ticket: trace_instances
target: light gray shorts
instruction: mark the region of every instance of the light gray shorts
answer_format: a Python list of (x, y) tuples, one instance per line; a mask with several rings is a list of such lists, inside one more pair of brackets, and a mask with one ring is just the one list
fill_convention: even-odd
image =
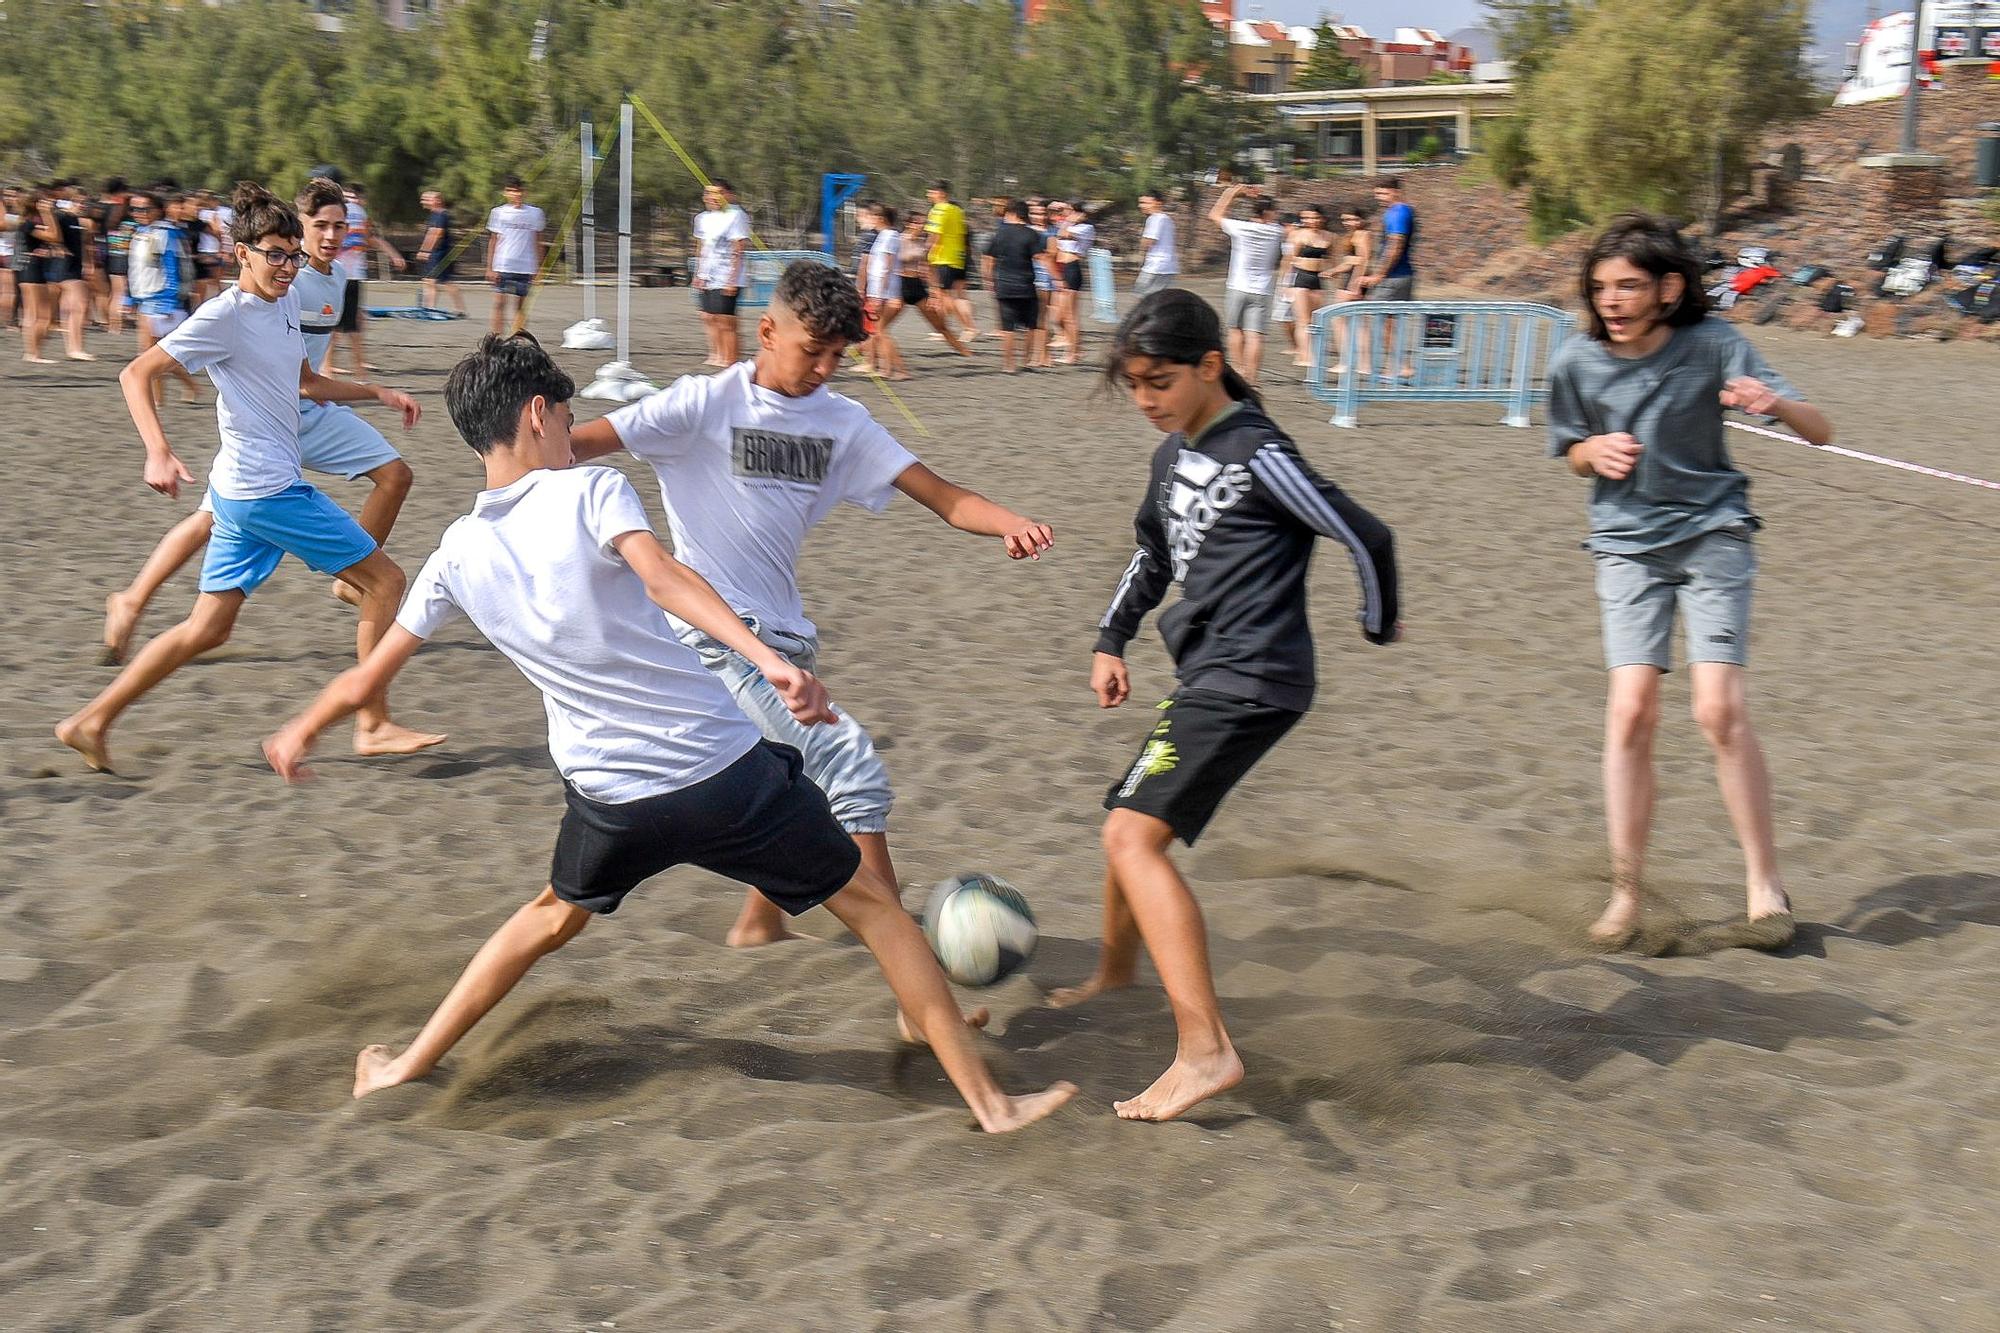
[(1680, 543), (1633, 555), (1594, 552), (1607, 669), (1630, 665), (1647, 665), (1670, 671), (1672, 625), (1677, 608), (1682, 617), (1687, 661), (1747, 665), (1750, 613), (1756, 562), (1750, 527), (1737, 524)]
[(1366, 292), (1366, 298), (1378, 301), (1411, 301), (1415, 299), (1415, 275), (1399, 277), (1386, 277)]
[[(868, 733), (846, 708), (835, 708), (841, 719), (836, 724), (805, 726), (793, 718), (782, 698), (748, 659), (711, 637), (689, 628), (680, 636), (725, 683), (740, 706), (766, 738), (798, 750), (804, 757), (806, 775), (823, 791), (838, 822), (849, 833), (885, 833), (893, 798), (886, 770)], [(816, 673), (817, 641), (762, 627), (754, 618), (743, 619), (760, 640), (801, 669)]]
[(1224, 318), (1223, 322), (1225, 330), (1241, 330), (1246, 333), (1264, 334), (1270, 318), (1272, 299), (1270, 293), (1255, 293), (1229, 288), (1226, 292)]
[(1171, 273), (1142, 271), (1135, 279), (1134, 293), (1143, 296), (1174, 285), (1176, 275)]

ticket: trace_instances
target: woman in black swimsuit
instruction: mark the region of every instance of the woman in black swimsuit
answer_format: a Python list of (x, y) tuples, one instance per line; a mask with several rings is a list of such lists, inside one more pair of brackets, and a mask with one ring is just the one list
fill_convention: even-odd
[(1285, 296), (1292, 303), (1294, 314), (1295, 366), (1304, 367), (1311, 365), (1312, 337), (1312, 316), (1324, 302), (1322, 295), (1325, 285), (1323, 273), (1330, 263), (1329, 256), (1339, 239), (1327, 229), (1324, 211), (1309, 204), (1301, 210), (1299, 225), (1292, 234), (1291, 275)]

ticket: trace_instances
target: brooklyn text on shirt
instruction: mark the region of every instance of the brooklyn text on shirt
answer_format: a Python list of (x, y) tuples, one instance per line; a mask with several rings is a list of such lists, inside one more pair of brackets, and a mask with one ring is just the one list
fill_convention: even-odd
[(732, 469), (737, 476), (817, 487), (825, 482), (836, 442), (831, 437), (798, 435), (738, 426), (732, 428)]

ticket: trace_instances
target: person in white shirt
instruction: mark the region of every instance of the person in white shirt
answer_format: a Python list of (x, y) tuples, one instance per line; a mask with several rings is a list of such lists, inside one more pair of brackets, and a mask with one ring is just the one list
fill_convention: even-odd
[(524, 203), (525, 185), (519, 176), (509, 175), (503, 182), (504, 203), (490, 210), (487, 222), (487, 246), (486, 277), (495, 290), (489, 331), (499, 335), (504, 328), (517, 333), (526, 328), (526, 303), (546, 255), (546, 216), (541, 208)]
[(865, 367), (898, 383), (912, 378), (899, 347), (889, 329), (905, 308), (901, 259), (902, 242), (896, 209), (872, 199), (860, 211), (863, 225), (873, 229), (874, 237), (864, 259), (858, 281), (863, 293), (866, 311), (872, 323), (872, 332), (864, 349)]
[[(846, 348), (865, 338), (861, 297), (839, 270), (802, 260), (784, 271), (758, 329), (759, 355), (715, 377), (691, 376), (575, 431), (576, 456), (587, 461), (625, 448), (655, 468), (679, 557), (710, 580), (761, 640), (807, 671), (818, 661), (817, 630), (803, 609), (795, 566), (809, 530), (843, 502), (879, 513), (900, 490), (959, 530), (1000, 538), (1009, 559), (1037, 558), (1053, 544), (1049, 528), (943, 479), (919, 462), (856, 402), (826, 389)], [(768, 737), (801, 750), (808, 775), (828, 794), (836, 817), (861, 847), (863, 860), (889, 886), (897, 883), (885, 833), (892, 797), (886, 771), (866, 730), (850, 714), (828, 727), (799, 728), (750, 662), (714, 637), (692, 629), (685, 634)], [(789, 937), (781, 915), (753, 894), (729, 934), (728, 943), (745, 948)]]
[(1284, 229), (1274, 221), (1275, 203), (1260, 193), (1251, 194), (1251, 220), (1237, 220), (1227, 216), (1232, 205), (1249, 188), (1240, 183), (1227, 186), (1210, 211), (1209, 218), (1231, 238), (1231, 255), (1225, 297), (1224, 325), (1227, 332), (1229, 361), (1252, 386), (1258, 382), (1265, 333), (1271, 314), (1276, 271), (1282, 259)]
[[(414, 479), (410, 468), (377, 429), (344, 404), (309, 402), (302, 406), (298, 445), (304, 468), (353, 480), (365, 476), (373, 487), (358, 516), (358, 523), (380, 545), (385, 546)], [(334, 261), (347, 226), (341, 185), (328, 178), (311, 179), (295, 201), (305, 232), (307, 259), (289, 288), (299, 307), (299, 320), (307, 363), (322, 368), (341, 309), (345, 277)], [(127, 587), (107, 596), (103, 638), (105, 663), (121, 663), (150, 599), (207, 543), (215, 523), (212, 502), (205, 497), (199, 509), (168, 531)], [(360, 601), (348, 583), (334, 579), (334, 594), (357, 606)], [(151, 198), (141, 193), (133, 196), (133, 207), (140, 216), (150, 216)]]
[(1023, 1097), (1002, 1092), (976, 1048), (967, 1017), (961, 1015), (921, 932), (833, 818), (826, 796), (804, 775), (798, 751), (765, 740), (672, 628), (677, 622), (709, 635), (751, 665), (798, 727), (815, 728), (834, 719), (823, 685), (749, 631), (709, 583), (662, 547), (633, 486), (614, 468), (576, 467), (570, 434), (572, 382), (529, 337), (488, 338), (450, 374), (445, 397), (455, 425), (483, 460), (487, 482), (470, 513), (453, 523), (419, 574), (395, 624), (364, 663), (333, 681), (304, 712), (265, 742), (268, 761), (288, 781), (306, 777), (305, 758), (318, 734), (384, 690), (425, 641), (462, 614), (543, 693), (550, 752), (564, 784), (566, 805), (546, 887), (487, 940), (409, 1047), (368, 1046), (358, 1055), (352, 1093), (359, 1098), (424, 1076), (531, 968), (654, 875), (684, 863), (746, 883), (777, 910), (797, 914), (823, 904), (870, 949), (894, 992), (906, 1037), (928, 1043), (984, 1130), (1003, 1133), (1047, 1116), (1075, 1095), (1066, 1082)]
[(1149, 190), (1140, 195), (1139, 205), (1146, 218), (1142, 242), (1142, 261), (1134, 292), (1142, 296), (1172, 285), (1178, 272), (1177, 228), (1163, 198), (1157, 191)]
[(733, 188), (727, 180), (711, 181), (703, 191), (704, 210), (693, 223), (698, 254), (692, 279), (710, 353), (703, 364), (719, 368), (736, 364), (740, 354), (737, 308), (746, 265), (745, 257), (752, 234), (747, 214), (736, 203)]
[(406, 258), (375, 231), (365, 206), (365, 190), (358, 184), (343, 184), (346, 229), (336, 263), (345, 280), (342, 305), (332, 341), (346, 343), (346, 367), (335, 366), (331, 353), (326, 359), (326, 374), (348, 375), (363, 382), (377, 368), (366, 360), (364, 284), (368, 275), (368, 250), (373, 249), (383, 254), (398, 273), (406, 268)]
[[(216, 515), (194, 608), (182, 623), (153, 639), (95, 699), (56, 727), (56, 736), (99, 771), (112, 771), (107, 733), (122, 712), (184, 664), (226, 642), (247, 597), (267, 580), (287, 553), (354, 586), (362, 596), (356, 652), (365, 658), (388, 626), (405, 586), (405, 575), (351, 516), (303, 480), (298, 438), (301, 394), (320, 402), (377, 401), (400, 411), (409, 427), (421, 413), (413, 398), (391, 389), (345, 383), (320, 375), (306, 360), (292, 278), (306, 259), (297, 212), (260, 187), (247, 182), (237, 187), (234, 235), (240, 280), (129, 364), (119, 377), (124, 398), (146, 448), (147, 485), (172, 498), (193, 477), (166, 440), (151, 385), (175, 362), (190, 372), (207, 371), (216, 386), (220, 448), (210, 472), (209, 501)], [(375, 692), (359, 702), (354, 747), (361, 755), (411, 753), (441, 742), (443, 736), (420, 734), (391, 722), (385, 693)]]

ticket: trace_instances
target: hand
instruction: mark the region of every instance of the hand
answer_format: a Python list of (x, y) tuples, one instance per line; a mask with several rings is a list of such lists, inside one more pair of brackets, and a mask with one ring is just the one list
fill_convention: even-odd
[(1369, 275), (1359, 278), (1355, 285), (1358, 290), (1366, 290), (1378, 284), (1381, 280), (1381, 275)]
[(173, 498), (178, 498), (180, 482), (194, 483), (195, 477), (170, 450), (163, 455), (149, 455), (146, 463), (144, 476), (147, 485), (156, 491)]
[(428, 263), (430, 259), (430, 252), (420, 250), (415, 256), (419, 263)]
[(1767, 385), (1754, 377), (1742, 376), (1729, 380), (1719, 396), (1722, 407), (1737, 409), (1747, 414), (1769, 416), (1779, 400), (1779, 395)]
[(407, 393), (383, 386), (376, 389), (375, 396), (378, 402), (401, 413), (405, 431), (413, 429), (420, 419), (421, 413), (420, 404)]
[(1116, 708), (1130, 696), (1130, 681), (1128, 669), (1122, 657), (1098, 651), (1093, 656), (1091, 675), (1091, 687), (1102, 709)]
[(1577, 447), (1594, 472), (1609, 480), (1622, 480), (1629, 476), (1635, 467), (1643, 446), (1630, 434), (1623, 432), (1590, 437)]
[(395, 270), (399, 272), (404, 271), (407, 267), (407, 260), (399, 254), (391, 256), (392, 265)]
[(1002, 538), (1008, 558), (1016, 560), (1024, 558), (1038, 560), (1040, 553), (1051, 548), (1053, 544), (1053, 533), (1047, 524), (1025, 520), (1018, 530), (1003, 534)]
[(497, 284), (498, 274), (496, 270), (489, 268), (485, 274), (485, 279), (488, 285), (493, 285)]
[(725, 296), (733, 297), (737, 295), (740, 289), (735, 286), (730, 286), (720, 289)]
[(840, 719), (831, 707), (828, 693), (816, 676), (780, 658), (762, 672), (765, 678), (779, 693), (795, 720), (805, 725), (837, 723)]
[(288, 783), (296, 784), (312, 780), (316, 774), (304, 763), (315, 738), (302, 732), (296, 725), (288, 725), (264, 741), (263, 751), (272, 768)]

